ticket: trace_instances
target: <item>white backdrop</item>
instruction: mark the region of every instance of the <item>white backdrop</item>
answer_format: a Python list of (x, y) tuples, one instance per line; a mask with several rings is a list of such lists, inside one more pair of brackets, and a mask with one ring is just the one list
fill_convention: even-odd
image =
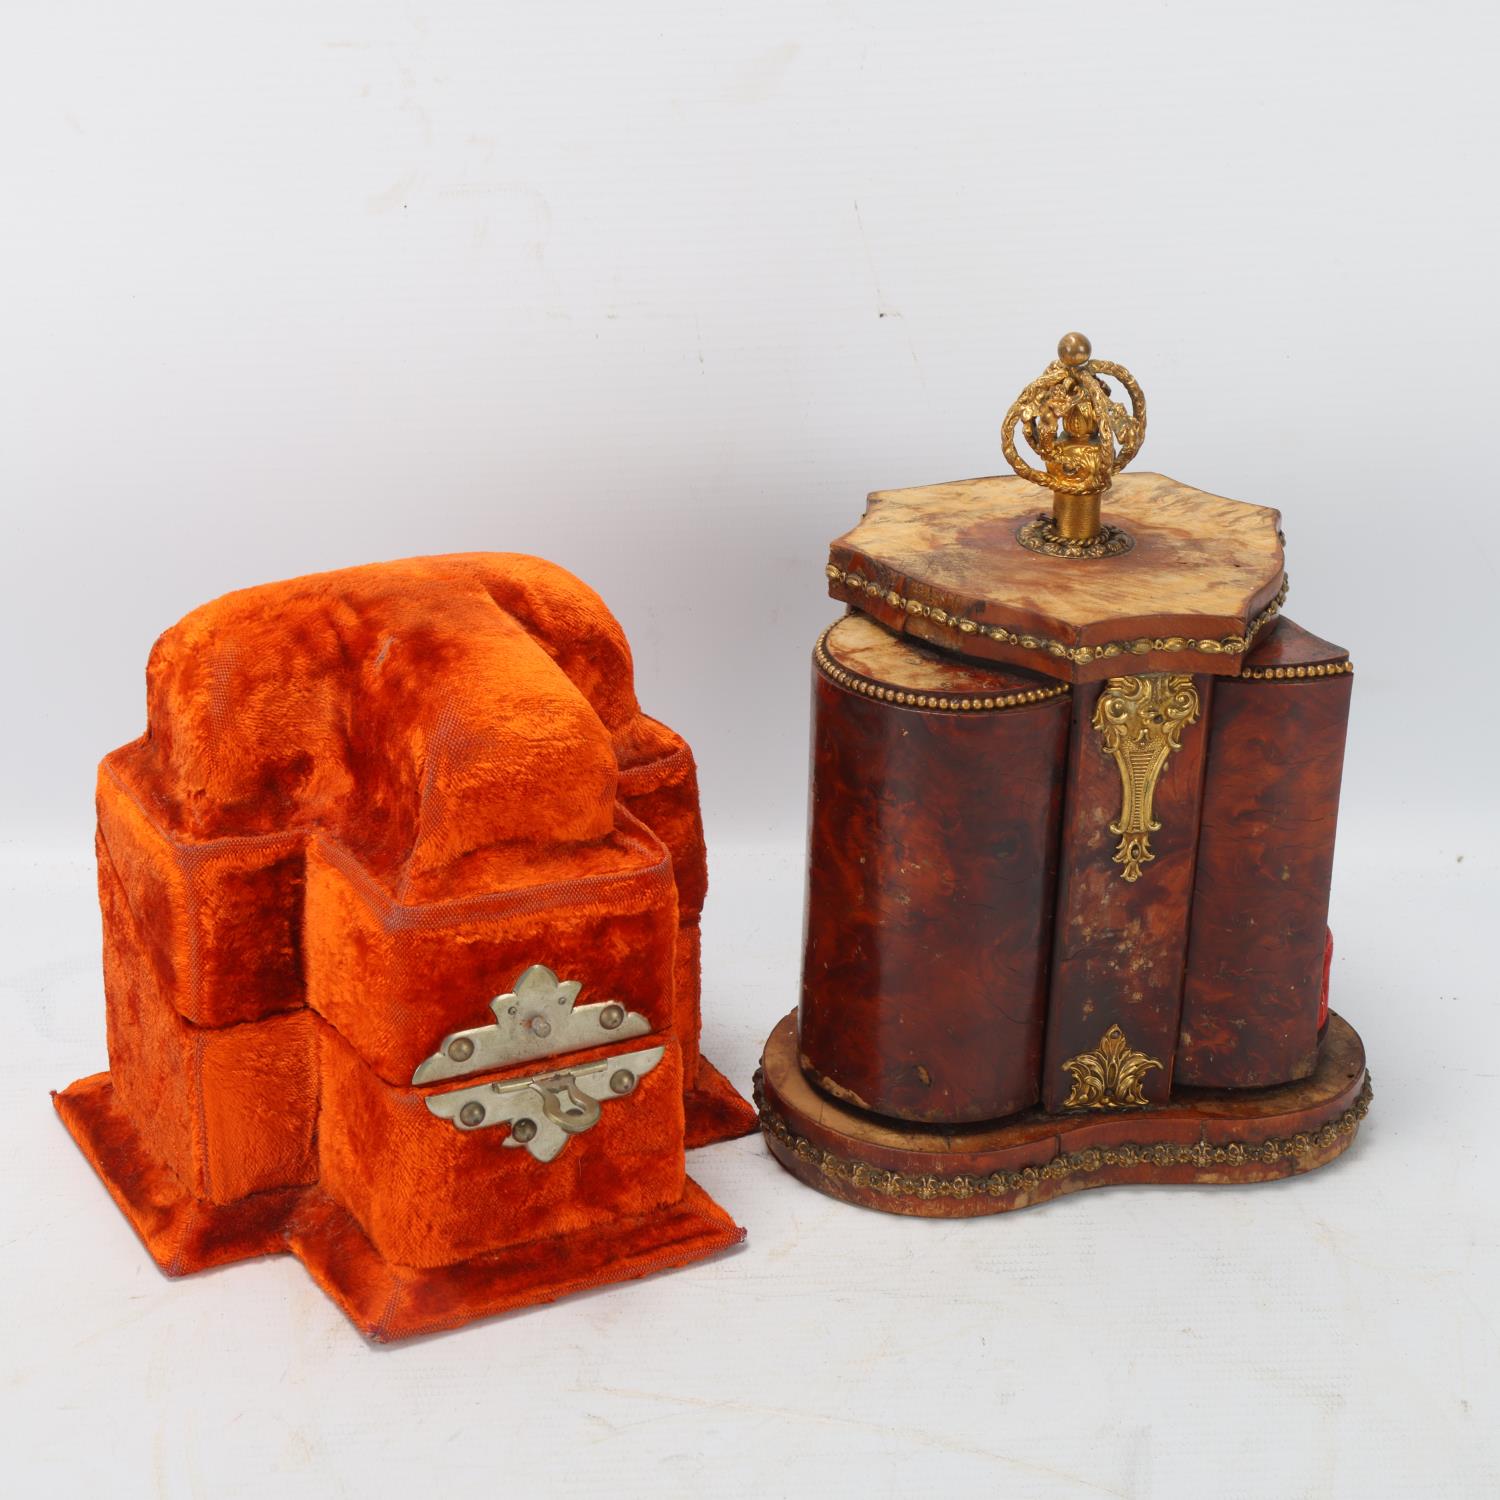
[[(433, 1477), (744, 1494), (971, 1492), (1031, 1495), (1278, 1495), (1495, 1492), (1497, 1220), (1487, 1127), (1498, 1103), (1493, 969), (1481, 949), (1496, 913), (1494, 406), (1498, 17), (1492, 4), (751, 4), (522, 5), (476, 0), (123, 5), (13, 0), (0, 18), (2, 615), (10, 675), (0, 747), (5, 1099), (15, 1189), (0, 1200), (7, 1466), (115, 1494), (362, 1493)], [(865, 491), (997, 471), (999, 415), (1074, 325), (1144, 382), (1153, 420), (1140, 466), (1285, 512), (1294, 619), (1354, 649), (1358, 672), (1335, 900), (1336, 1002), (1367, 1036), (1379, 1097), (1356, 1153), (1321, 1178), (1264, 1190), (1096, 1194), (980, 1226), (905, 1224), (830, 1204), (783, 1178), (753, 1141), (700, 1154), (691, 1168), (751, 1229), (750, 1248), (715, 1265), (384, 1355), (369, 1355), (289, 1261), (169, 1284), (157, 1277), (46, 1109), (45, 1089), (103, 1065), (103, 1023), (88, 847), (94, 763), (143, 727), (143, 663), (158, 631), (227, 588), (373, 559), (466, 548), (537, 551), (600, 590), (634, 641), (642, 703), (690, 737), (700, 760), (715, 880), (707, 949), (708, 1046), (745, 1086), (762, 1037), (795, 999), (809, 645), (834, 608), (822, 593), (826, 542), (859, 517)]]

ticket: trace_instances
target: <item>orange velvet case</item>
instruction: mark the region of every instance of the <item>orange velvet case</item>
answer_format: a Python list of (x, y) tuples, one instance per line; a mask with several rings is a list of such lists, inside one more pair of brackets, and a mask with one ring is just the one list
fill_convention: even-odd
[[(743, 1239), (743, 1233), (685, 1174), (683, 1149), (751, 1132), (754, 1113), (699, 1052), (699, 916), (708, 883), (693, 759), (684, 741), (638, 709), (627, 640), (600, 598), (558, 567), (526, 556), (476, 553), (354, 568), (233, 593), (192, 613), (158, 640), (148, 666), (148, 732), (100, 765), (97, 843), (110, 1068), (55, 1095), (60, 1115), (161, 1268), (174, 1275), (273, 1251), (292, 1251), (363, 1332), (381, 1340), (457, 1326), (473, 1318), (692, 1261)], [(490, 1003), (534, 963), (582, 984), (579, 1005), (613, 1001), (650, 1025), (625, 1046), (661, 1048), (661, 1061), (546, 1162), (495, 1128), (461, 1129), (426, 1106), (454, 1082), (414, 1085), (413, 1072), (453, 1033), (488, 1023)], [(620, 1048), (603, 1046), (465, 1075), (468, 1088), (588, 1066)]]

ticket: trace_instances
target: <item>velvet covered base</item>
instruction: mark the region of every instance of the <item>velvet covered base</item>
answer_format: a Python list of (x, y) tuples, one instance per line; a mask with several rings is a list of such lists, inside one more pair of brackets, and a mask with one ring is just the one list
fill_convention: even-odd
[[(160, 1268), (170, 1276), (266, 1254), (291, 1252), (363, 1334), (382, 1342), (461, 1326), (473, 1320), (685, 1265), (741, 1242), (745, 1233), (690, 1179), (678, 1203), (589, 1231), (515, 1246), (435, 1269), (407, 1267), (384, 1261), (348, 1212), (316, 1186), (254, 1193), (226, 1205), (211, 1204), (186, 1192), (173, 1171), (154, 1156), (117, 1100), (107, 1072), (80, 1080), (52, 1097), (61, 1119)], [(696, 1132), (711, 1140), (748, 1133), (739, 1116), (750, 1112), (721, 1075), (705, 1062), (689, 1095), (689, 1145)]]
[(685, 1122), (685, 1149), (693, 1149), (750, 1135), (758, 1129), (758, 1115), (753, 1106), (743, 1098), (721, 1072), (700, 1055), (695, 1080), (684, 1092)]

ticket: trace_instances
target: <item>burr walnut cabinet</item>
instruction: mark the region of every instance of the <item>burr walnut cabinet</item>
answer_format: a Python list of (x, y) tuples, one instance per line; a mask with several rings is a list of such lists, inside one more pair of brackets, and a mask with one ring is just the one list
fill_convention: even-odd
[[(1352, 667), (1347, 653), (1290, 621), (1280, 513), (1204, 493), (1157, 474), (1120, 474), (1145, 437), (1145, 397), (1127, 369), (1098, 359), (1076, 333), (1006, 414), (1003, 448), (1017, 475), (872, 494), (862, 522), (830, 547), (828, 590), (849, 610), (820, 635), (813, 654), (812, 767), (805, 946), (800, 1006), (769, 1037), (758, 1082), (762, 1127), (772, 1153), (799, 1178), (831, 1194), (891, 1211), (937, 1216), (996, 1212), (1108, 1182), (1257, 1181), (1309, 1170), (1348, 1148), (1371, 1097), (1360, 1038), (1326, 1006), (1331, 943), (1326, 921)], [(1035, 469), (1014, 444), (1017, 431), (1043, 466)], [(1052, 510), (1040, 509), (1034, 483), (1052, 490)]]

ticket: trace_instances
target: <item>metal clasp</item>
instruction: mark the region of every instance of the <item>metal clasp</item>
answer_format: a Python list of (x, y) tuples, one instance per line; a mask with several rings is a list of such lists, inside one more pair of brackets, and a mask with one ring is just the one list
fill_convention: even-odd
[(434, 1115), (451, 1120), (463, 1132), (509, 1124), (509, 1136), (500, 1143), (506, 1148), (523, 1147), (538, 1161), (550, 1162), (564, 1149), (570, 1137), (590, 1130), (601, 1117), (603, 1103), (634, 1093), (640, 1079), (653, 1070), (664, 1056), (665, 1048), (660, 1046), (598, 1060), (582, 1067), (501, 1082), (477, 1085), (426, 1097), (426, 1106)]
[(509, 1064), (583, 1049), (648, 1034), (652, 1028), (647, 1017), (614, 1000), (580, 1006), (575, 1003), (583, 985), (577, 980), (561, 981), (547, 965), (533, 964), (520, 974), (512, 991), (495, 997), (490, 1003), (494, 1023), (448, 1034), (435, 1053), (418, 1065), (411, 1080), (418, 1085), (495, 1069)]
[(567, 1134), (579, 1134), (591, 1128), (599, 1120), (601, 1109), (600, 1102), (579, 1091), (572, 1074), (560, 1074), (531, 1085), (541, 1093), (543, 1100), (543, 1111), (547, 1119), (555, 1123)]

